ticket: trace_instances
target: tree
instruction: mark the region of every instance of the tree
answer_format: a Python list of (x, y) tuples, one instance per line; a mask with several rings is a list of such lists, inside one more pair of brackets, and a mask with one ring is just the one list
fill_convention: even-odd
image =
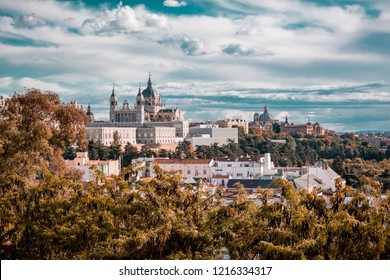
[(142, 157), (155, 157), (156, 155), (152, 150), (145, 145), (144, 144), (141, 148), (140, 153), (139, 151), (139, 156)]
[(127, 143), (124, 149), (122, 156), (122, 166), (125, 167), (129, 166), (132, 162), (132, 160), (138, 158), (139, 156), (139, 154), (138, 149), (129, 143)]
[(72, 159), (76, 158), (76, 149), (72, 147), (68, 147), (63, 154), (63, 158), (67, 160), (74, 160)]
[(116, 130), (113, 134), (113, 142), (108, 149), (108, 159), (113, 160), (118, 160), (122, 153), (120, 136), (118, 131)]
[(1, 111), (0, 124), (0, 141), (1, 145), (0, 156), (0, 179), (9, 178), (13, 173), (23, 177), (30, 177), (38, 173), (52, 172), (57, 174), (61, 174), (66, 170), (62, 156), (64, 149), (75, 143), (81, 148), (85, 148), (86, 144), (85, 133), (85, 125), (87, 121), (85, 114), (83, 111), (71, 105), (68, 106), (61, 103), (58, 95), (51, 93), (42, 93), (38, 90), (32, 90), (23, 95), (15, 95), (8, 101), (5, 109)]
[(190, 142), (186, 140), (183, 141), (178, 143), (178, 144), (173, 155), (174, 158), (192, 158), (194, 155), (194, 148)]

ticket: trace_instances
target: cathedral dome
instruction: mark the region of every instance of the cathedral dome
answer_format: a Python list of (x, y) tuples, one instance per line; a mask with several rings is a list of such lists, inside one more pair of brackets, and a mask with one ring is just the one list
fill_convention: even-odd
[(149, 74), (149, 76), (148, 85), (146, 89), (142, 91), (142, 94), (144, 98), (147, 98), (154, 97), (158, 96), (158, 92), (152, 87), (152, 84), (151, 79)]
[(275, 119), (274, 118), (268, 111), (268, 109), (267, 105), (265, 105), (263, 114), (260, 115), (259, 120), (259, 121), (266, 122), (271, 122)]
[(259, 120), (262, 121), (268, 121), (272, 122), (274, 119), (272, 115), (268, 113), (264, 113), (260, 115)]

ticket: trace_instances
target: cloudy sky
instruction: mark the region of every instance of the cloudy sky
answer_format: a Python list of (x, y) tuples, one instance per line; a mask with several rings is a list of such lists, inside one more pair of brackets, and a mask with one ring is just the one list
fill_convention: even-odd
[(133, 103), (139, 84), (144, 88), (150, 71), (155, 87), (168, 107), (179, 106), (185, 113), (186, 119), (197, 121), (227, 118), (245, 118), (251, 121), (255, 112), (262, 112), (265, 103), (275, 117), (301, 123), (307, 121), (307, 116), (329, 128), (339, 131), (374, 130), (390, 130), (390, 0), (198, 0), (194, 1), (158, 0), (125, 0), (121, 1), (85, 0), (72, 1), (36, 0), (0, 0), (0, 94), (12, 95), (13, 91), (22, 92), (24, 86), (57, 92), (65, 102), (76, 98), (81, 105), (90, 102), (98, 119), (108, 119), (109, 98), (113, 82), (121, 103), (125, 98)]

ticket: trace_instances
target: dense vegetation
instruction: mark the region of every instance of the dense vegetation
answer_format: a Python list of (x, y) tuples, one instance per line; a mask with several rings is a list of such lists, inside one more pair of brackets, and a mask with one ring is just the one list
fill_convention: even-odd
[[(315, 194), (296, 190), (287, 182), (280, 180), (274, 182), (281, 192), (281, 201), (269, 205), (268, 198), (274, 194), (269, 190), (259, 190), (259, 203), (249, 200), (241, 185), (237, 185), (235, 200), (227, 205), (220, 195), (220, 189), (214, 193), (204, 188), (201, 182), (196, 187), (181, 184), (179, 172), (164, 172), (157, 168), (157, 176), (149, 182), (130, 185), (125, 178), (134, 173), (134, 166), (125, 167), (119, 177), (107, 178), (96, 169), (97, 181), (86, 184), (81, 183), (65, 168), (60, 155), (72, 144), (77, 143), (81, 149), (85, 143), (83, 127), (86, 120), (83, 112), (71, 106), (63, 106), (55, 94), (43, 94), (34, 90), (22, 96), (13, 97), (0, 117), (0, 259), (218, 259), (225, 253), (233, 259), (390, 259), (390, 195), (380, 198), (380, 185), (370, 180), (364, 181), (359, 189), (339, 186), (328, 208), (323, 199)], [(184, 143), (171, 156), (184, 157), (199, 154)], [(131, 157), (137, 153), (128, 145), (124, 152), (119, 149), (120, 155)], [(340, 160), (340, 168), (352, 168), (357, 158), (349, 162)], [(230, 143), (231, 151), (242, 151), (244, 147)], [(117, 157), (114, 149), (103, 156)], [(374, 172), (368, 167), (360, 172)], [(353, 197), (350, 201), (345, 200), (347, 196)]]

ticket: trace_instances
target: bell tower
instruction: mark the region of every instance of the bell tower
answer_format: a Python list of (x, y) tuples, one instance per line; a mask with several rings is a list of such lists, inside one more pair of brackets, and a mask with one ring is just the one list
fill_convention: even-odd
[(142, 124), (144, 123), (145, 115), (144, 102), (144, 98), (142, 92), (141, 94), (141, 89), (139, 85), (139, 91), (136, 98), (136, 122), (138, 122)]
[(117, 104), (118, 100), (116, 94), (115, 96), (114, 84), (113, 86), (112, 93), (110, 99), (110, 116), (109, 121), (112, 122), (116, 122), (115, 112), (117, 109)]

